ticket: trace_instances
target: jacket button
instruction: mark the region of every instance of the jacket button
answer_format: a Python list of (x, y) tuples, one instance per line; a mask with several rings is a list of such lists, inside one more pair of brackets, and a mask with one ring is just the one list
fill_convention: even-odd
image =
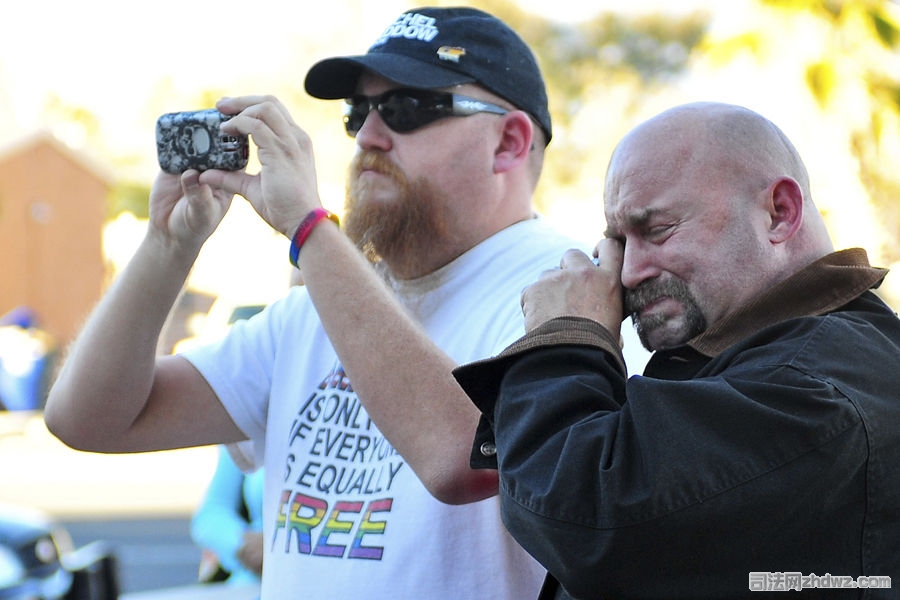
[(494, 443), (489, 441), (483, 443), (480, 447), (480, 451), (483, 456), (487, 457), (491, 457), (496, 455), (496, 447)]

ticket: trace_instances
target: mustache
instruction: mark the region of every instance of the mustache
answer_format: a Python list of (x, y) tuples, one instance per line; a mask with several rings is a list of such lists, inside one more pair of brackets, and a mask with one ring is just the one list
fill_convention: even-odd
[(374, 171), (380, 174), (388, 176), (396, 181), (404, 178), (399, 168), (382, 153), (370, 150), (368, 151), (361, 151), (354, 155), (351, 161), (350, 168), (350, 173), (354, 181), (364, 171)]
[(643, 282), (633, 289), (625, 289), (623, 298), (624, 312), (633, 316), (637, 315), (648, 305), (664, 297), (670, 297), (685, 304), (694, 303), (693, 297), (685, 282), (679, 279), (670, 279), (664, 280), (652, 279)]

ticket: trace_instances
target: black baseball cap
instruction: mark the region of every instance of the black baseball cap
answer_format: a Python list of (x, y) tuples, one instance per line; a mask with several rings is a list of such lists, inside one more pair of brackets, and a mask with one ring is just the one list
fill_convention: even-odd
[(443, 88), (465, 83), (475, 83), (505, 99), (518, 108), (530, 114), (543, 130), (549, 144), (552, 131), (547, 95), (542, 75), (535, 58), (527, 44), (506, 24), (488, 13), (469, 7), (438, 8), (428, 7), (408, 10), (392, 22), (364, 55), (328, 58), (313, 65), (305, 78), (305, 89), (312, 96), (323, 99), (343, 99), (355, 94), (358, 79), (364, 68), (403, 86), (427, 89)]

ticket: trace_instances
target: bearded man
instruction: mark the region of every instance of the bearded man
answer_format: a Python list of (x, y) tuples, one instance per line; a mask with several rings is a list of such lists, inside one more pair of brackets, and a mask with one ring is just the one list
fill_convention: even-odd
[[(699, 102), (674, 107), (635, 127), (616, 147), (606, 172), (604, 237), (595, 250), (596, 263), (578, 251), (566, 252), (559, 270), (549, 271), (522, 293), (527, 334), (494, 359), (461, 367), (456, 374), (483, 412), (486, 424), (475, 444), (492, 444), (497, 454), (478, 466), (500, 469), (503, 521), (519, 542), (549, 570), (541, 600), (754, 598), (759, 590), (845, 587), (811, 597), (881, 599), (898, 597), (890, 578), (900, 571), (900, 474), (900, 410), (896, 375), (900, 367), (900, 319), (874, 292), (888, 272), (870, 265), (862, 247), (835, 251), (824, 221), (813, 201), (808, 173), (795, 147), (774, 123), (745, 107), (714, 102)], [(618, 342), (623, 314), (630, 314), (646, 347), (654, 352), (642, 374), (627, 378)]]
[[(511, 600), (536, 597), (546, 572), (509, 537), (499, 518), (496, 472), (470, 470), (469, 449), (480, 415), (451, 375), (455, 365), (494, 355), (525, 332), (518, 307), (521, 290), (577, 243), (554, 232), (534, 213), (531, 202), (552, 130), (543, 80), (531, 51), (508, 26), (478, 9), (411, 9), (393, 22), (365, 55), (327, 59), (314, 65), (306, 77), (306, 91), (319, 98), (346, 100), (344, 123), (358, 150), (349, 172), (345, 235), (319, 201), (311, 141), (278, 100), (269, 96), (221, 99), (216, 108), (232, 117), (221, 128), (226, 135), (249, 134), (258, 148), (261, 172), (187, 171), (180, 177), (161, 172), (150, 195), (150, 229), (133, 259), (95, 311), (73, 347), (48, 401), (44, 419), (53, 433), (76, 449), (104, 452), (132, 452), (220, 443), (239, 444), (253, 467), (265, 466), (263, 598), (403, 598)], [(291, 239), (289, 255), (306, 283), (249, 320), (236, 323), (221, 342), (174, 356), (155, 357), (157, 338), (204, 241), (217, 227), (235, 193), (245, 197), (271, 226)]]

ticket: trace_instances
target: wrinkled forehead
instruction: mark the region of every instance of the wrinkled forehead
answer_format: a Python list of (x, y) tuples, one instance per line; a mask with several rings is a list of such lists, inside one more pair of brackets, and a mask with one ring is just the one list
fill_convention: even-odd
[(698, 161), (697, 147), (686, 140), (673, 137), (661, 140), (653, 136), (629, 136), (618, 146), (609, 163), (604, 192), (604, 210), (608, 225), (613, 228), (621, 228), (630, 223), (646, 221), (648, 216), (662, 209), (667, 201), (680, 195), (686, 180), (690, 178)]

